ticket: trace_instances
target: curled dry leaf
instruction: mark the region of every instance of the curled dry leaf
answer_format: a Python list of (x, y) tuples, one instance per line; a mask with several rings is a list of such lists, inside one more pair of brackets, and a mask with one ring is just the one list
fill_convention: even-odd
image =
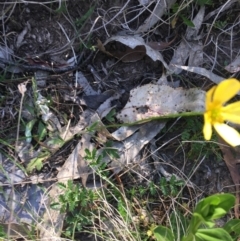
[(123, 62), (135, 62), (142, 59), (146, 54), (146, 50), (145, 46), (141, 45), (138, 45), (133, 48), (130, 47), (126, 45), (125, 44), (124, 48), (118, 48), (118, 46), (115, 50), (107, 51), (106, 49), (100, 40), (98, 40), (97, 45), (97, 46), (101, 51), (110, 56), (119, 59)]
[[(164, 60), (162, 54), (152, 48), (145, 43), (144, 39), (138, 36), (118, 35), (110, 37), (104, 44), (102, 44), (99, 39), (97, 46), (101, 51), (111, 56), (119, 59), (123, 61), (124, 62), (134, 62), (139, 60), (145, 56), (146, 55), (150, 57), (153, 61), (157, 61), (157, 60), (161, 61), (166, 69), (168, 69), (168, 65), (167, 64)], [(109, 43), (114, 41), (118, 42), (124, 45), (124, 49), (125, 50), (121, 51), (119, 49), (112, 51), (113, 52), (106, 51), (105, 46)]]

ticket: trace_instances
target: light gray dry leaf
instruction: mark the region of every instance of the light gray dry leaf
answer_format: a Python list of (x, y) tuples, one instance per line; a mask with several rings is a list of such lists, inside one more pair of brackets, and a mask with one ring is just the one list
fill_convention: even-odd
[(193, 21), (195, 27), (188, 27), (186, 31), (185, 37), (181, 42), (177, 49), (174, 51), (174, 55), (170, 63), (169, 68), (170, 69), (168, 74), (173, 74), (171, 73), (179, 74), (182, 70), (178, 68), (175, 67), (175, 65), (185, 65), (185, 64), (188, 58), (189, 60), (189, 66), (198, 66), (202, 64), (203, 63), (203, 59), (202, 42), (200, 39), (198, 41), (198, 33), (202, 23), (205, 11), (205, 10), (204, 6), (200, 8), (200, 9)]
[(199, 74), (206, 77), (215, 83), (218, 84), (224, 79), (223, 77), (219, 76), (204, 68), (198, 67), (191, 67), (187, 66), (173, 65), (177, 68), (178, 68), (194, 73)]
[(83, 88), (84, 93), (87, 95), (96, 95), (98, 94), (91, 86), (86, 78), (83, 74), (82, 72), (78, 71), (77, 73), (76, 71), (77, 82), (79, 86)]
[(137, 125), (135, 126), (123, 126), (116, 130), (115, 132), (111, 133), (112, 137), (116, 140), (118, 141), (122, 141), (126, 139), (126, 138), (130, 136), (137, 131), (140, 127), (141, 126)]
[(240, 71), (240, 56), (237, 56), (235, 60), (225, 67), (226, 70), (231, 73), (235, 73), (239, 71)]
[(147, 123), (141, 126), (138, 131), (126, 139), (122, 142), (113, 142), (112, 148), (114, 148), (118, 150), (118, 155), (119, 153), (120, 158), (116, 159), (117, 158), (113, 159), (112, 160), (110, 156), (105, 157), (104, 161), (108, 162), (109, 163), (110, 162), (109, 166), (112, 167), (114, 172), (116, 173), (120, 172), (123, 168), (127, 167), (129, 168), (136, 164), (140, 165), (144, 165), (144, 161), (140, 158), (139, 153), (145, 145), (151, 141), (164, 127), (165, 126), (165, 122), (156, 122), (152, 121), (154, 122)]
[(203, 5), (199, 10), (196, 16), (193, 20), (194, 27), (192, 27), (188, 26), (186, 32), (185, 36), (187, 40), (192, 40), (192, 39), (197, 37), (200, 29), (202, 25), (205, 12), (205, 8)]
[(133, 122), (157, 116), (161, 116), (183, 112), (191, 111), (200, 112), (204, 111), (205, 96), (205, 92), (199, 89), (195, 88), (189, 89), (187, 90), (180, 88), (175, 89), (169, 86), (161, 85), (148, 84), (136, 88), (131, 91), (129, 100), (125, 106), (117, 116), (119, 120), (125, 123)]
[(25, 42), (24, 43), (24, 38), (30, 28), (30, 23), (29, 25), (28, 21), (26, 25), (20, 34), (18, 35), (16, 43), (16, 48), (18, 48), (22, 46)]
[(145, 42), (144, 39), (138, 36), (131, 36), (115, 35), (117, 36), (113, 36), (107, 40), (104, 44), (105, 45), (110, 42), (112, 41), (116, 41), (121, 43), (131, 48), (132, 49), (136, 48), (137, 46), (141, 46), (145, 47), (146, 51), (146, 55), (148, 55), (153, 61), (157, 61), (157, 60), (161, 61), (166, 69), (168, 69), (168, 65), (167, 64), (164, 60), (162, 54), (148, 46)]
[(171, 7), (176, 1), (177, 0), (167, 0), (169, 1), (163, 0), (158, 0), (156, 5), (155, 7), (151, 13), (150, 17), (147, 18), (143, 24), (139, 27), (135, 33), (141, 33), (149, 31), (149, 29), (153, 27), (158, 21), (160, 21), (162, 16), (168, 12), (168, 11)]

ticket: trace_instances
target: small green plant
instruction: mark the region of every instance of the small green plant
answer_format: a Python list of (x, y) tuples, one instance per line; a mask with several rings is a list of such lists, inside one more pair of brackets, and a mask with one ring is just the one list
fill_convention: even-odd
[(95, 193), (90, 189), (86, 189), (82, 187), (78, 184), (74, 184), (72, 180), (68, 180), (67, 184), (62, 183), (58, 183), (59, 187), (64, 190), (64, 194), (59, 195), (59, 202), (53, 203), (51, 204), (51, 208), (59, 210), (62, 213), (68, 212), (65, 220), (66, 228), (64, 234), (68, 237), (72, 238), (74, 241), (75, 232), (78, 231), (78, 232), (82, 231), (84, 226), (92, 224), (92, 218), (93, 214), (91, 210), (91, 206), (93, 206), (96, 198)]
[(184, 181), (182, 180), (177, 180), (176, 176), (174, 175), (172, 175), (170, 179), (171, 180), (168, 180), (164, 177), (161, 178), (159, 184), (160, 188), (162, 192), (165, 197), (169, 196), (173, 196), (173, 197), (177, 195), (180, 189), (184, 184)]
[(114, 123), (115, 121), (115, 119), (114, 119), (116, 115), (116, 110), (114, 109), (112, 109), (106, 116), (105, 118), (107, 118), (105, 119), (111, 123)]
[(219, 29), (223, 29), (227, 26), (228, 22), (227, 20), (222, 20), (224, 21), (220, 20), (217, 20), (216, 22), (215, 20), (214, 27)]
[[(97, 154), (97, 149), (94, 148), (91, 152), (89, 149), (85, 149), (85, 160), (89, 161), (89, 165), (93, 167), (97, 168), (97, 170), (98, 174), (105, 176), (106, 176), (107, 172), (105, 170), (107, 163), (103, 161), (103, 158), (107, 156), (109, 156), (112, 158), (119, 158), (118, 150), (117, 149), (112, 147), (112, 143), (111, 141), (107, 141), (102, 149), (102, 150), (101, 154)], [(104, 172), (104, 175), (103, 174)]]
[[(173, 21), (172, 19), (172, 25), (174, 21), (175, 22), (178, 16), (183, 22), (186, 26), (191, 27), (195, 27), (194, 23), (190, 20), (189, 21), (188, 17), (185, 15), (189, 13), (189, 6), (190, 6), (188, 2), (185, 4), (181, 4), (181, 5), (178, 3), (174, 3), (171, 8), (172, 14), (174, 17)], [(212, 0), (194, 0), (193, 2), (200, 6), (208, 5), (212, 5)], [(174, 22), (174, 26), (175, 24)]]
[(187, 8), (188, 6), (180, 8), (179, 4), (178, 3), (174, 3), (176, 4), (173, 4), (171, 8), (172, 12), (172, 15), (176, 17), (173, 18), (175, 19), (171, 21), (174, 22), (175, 22), (178, 17), (183, 21), (183, 23), (190, 27), (194, 27), (195, 26), (193, 22), (187, 18), (183, 12), (184, 8)]
[[(219, 228), (215, 226), (215, 220), (220, 218), (224, 216), (234, 205), (235, 201), (235, 197), (230, 194), (216, 194), (203, 199), (197, 204), (190, 221), (186, 229), (184, 231), (186, 232), (180, 232), (181, 237), (176, 237), (177, 232), (174, 232), (168, 228), (163, 226), (152, 227), (149, 233), (158, 241), (172, 241), (176, 240), (187, 241), (194, 241), (192, 240), (201, 241), (231, 241), (236, 240), (236, 238), (240, 236), (240, 220), (233, 219), (227, 222), (223, 227)], [(183, 221), (186, 227), (187, 221)], [(185, 219), (182, 215), (181, 218), (183, 220)]]

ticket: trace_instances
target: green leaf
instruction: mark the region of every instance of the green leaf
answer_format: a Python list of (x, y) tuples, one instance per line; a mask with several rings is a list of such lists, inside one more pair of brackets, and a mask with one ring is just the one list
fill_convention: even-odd
[(202, 200), (198, 203), (194, 212), (197, 213), (198, 213), (203, 217), (205, 221), (213, 220), (221, 217), (225, 215), (234, 205), (235, 201), (235, 197), (231, 194), (217, 194), (210, 196)]
[(66, 187), (67, 187), (65, 183), (60, 182), (56, 184), (58, 185), (58, 187), (62, 189), (66, 189)]
[(231, 219), (233, 220), (229, 220), (223, 227), (223, 229), (227, 231), (227, 232), (231, 234), (231, 233), (235, 233), (237, 238), (238, 237), (240, 236), (240, 220), (238, 219)]
[(114, 116), (116, 115), (116, 111), (117, 110), (113, 109), (106, 115), (105, 119), (106, 117), (106, 121), (107, 120), (110, 122), (114, 122)]
[(190, 27), (195, 27), (194, 23), (190, 20), (185, 17), (185, 16), (181, 14), (180, 16), (185, 24)]
[(26, 140), (29, 144), (32, 140), (32, 129), (35, 123), (36, 123), (36, 119), (34, 119), (30, 121), (26, 124), (25, 133)]
[[(180, 211), (176, 210), (177, 211), (172, 212), (170, 216), (171, 230), (172, 228), (173, 234), (179, 235), (180, 233), (180, 238), (182, 238), (183, 237), (185, 232), (186, 232), (188, 226), (188, 222), (187, 218), (183, 216), (183, 215)], [(174, 238), (177, 240), (178, 236)]]
[(38, 124), (38, 140), (41, 141), (46, 137), (47, 133), (46, 127), (44, 123), (41, 121), (39, 121)]
[(164, 196), (167, 196), (168, 194), (167, 181), (165, 177), (162, 177), (160, 180), (160, 184), (159, 182), (160, 188)]
[(60, 203), (56, 202), (55, 203), (51, 203), (50, 206), (53, 210), (60, 210), (61, 206)]
[(167, 228), (163, 226), (157, 226), (153, 231), (154, 237), (155, 237), (157, 241), (174, 241), (174, 236), (170, 229)]
[(197, 229), (199, 230), (195, 234), (198, 239), (196, 240), (207, 241), (232, 241), (232, 239), (230, 235), (222, 228), (214, 228), (212, 229)]
[(51, 139), (48, 141), (47, 141), (46, 145), (49, 146), (55, 145), (54, 146), (56, 149), (58, 145), (58, 148), (62, 147), (65, 143), (63, 139), (61, 137), (57, 136), (58, 137), (55, 137)]
[(118, 210), (120, 214), (125, 221), (127, 221), (128, 217), (128, 213), (127, 212), (125, 203), (120, 199), (118, 202)]
[(39, 171), (43, 166), (43, 161), (48, 157), (50, 153), (46, 152), (44, 153), (43, 153), (38, 157), (32, 159), (29, 164), (28, 164), (26, 169), (28, 173), (32, 172), (35, 168)]
[[(200, 225), (205, 222), (205, 221), (201, 214), (196, 212), (194, 212), (191, 219), (189, 229), (190, 233), (195, 234), (197, 231)], [(211, 226), (215, 225), (214, 224), (213, 221)], [(208, 225), (210, 226), (209, 222)]]
[(99, 123), (97, 120), (96, 122), (95, 122), (88, 127), (86, 128), (87, 132), (93, 133), (97, 130)]

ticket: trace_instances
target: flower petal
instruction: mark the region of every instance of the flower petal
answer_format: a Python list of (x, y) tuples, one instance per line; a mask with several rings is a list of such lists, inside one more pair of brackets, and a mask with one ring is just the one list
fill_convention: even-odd
[(225, 141), (225, 142), (234, 147), (240, 145), (240, 134), (235, 129), (231, 127), (226, 124), (215, 123), (214, 126), (215, 129), (218, 133)]
[(213, 101), (219, 103), (223, 104), (229, 100), (233, 97), (239, 92), (240, 88), (240, 84), (238, 80), (233, 78), (229, 78), (231, 79), (224, 80), (219, 84), (218, 85), (213, 94)]
[(239, 115), (240, 113), (230, 113), (232, 112), (226, 113), (222, 112), (221, 114), (222, 118), (226, 121), (229, 121), (233, 123), (240, 124), (240, 115)]
[(240, 112), (240, 101), (239, 101), (232, 103), (227, 105), (227, 106), (222, 107), (222, 109), (224, 112), (227, 111), (231, 112), (229, 111), (233, 112), (238, 111), (239, 114)]
[(213, 94), (217, 86), (213, 86), (212, 88), (207, 91), (206, 96), (206, 100), (205, 101), (206, 105), (206, 109), (208, 109), (208, 107), (207, 107), (209, 103), (211, 103), (213, 100)]
[(212, 135), (212, 126), (211, 121), (207, 113), (205, 113), (204, 116), (204, 121), (203, 132), (205, 140), (210, 140)]

